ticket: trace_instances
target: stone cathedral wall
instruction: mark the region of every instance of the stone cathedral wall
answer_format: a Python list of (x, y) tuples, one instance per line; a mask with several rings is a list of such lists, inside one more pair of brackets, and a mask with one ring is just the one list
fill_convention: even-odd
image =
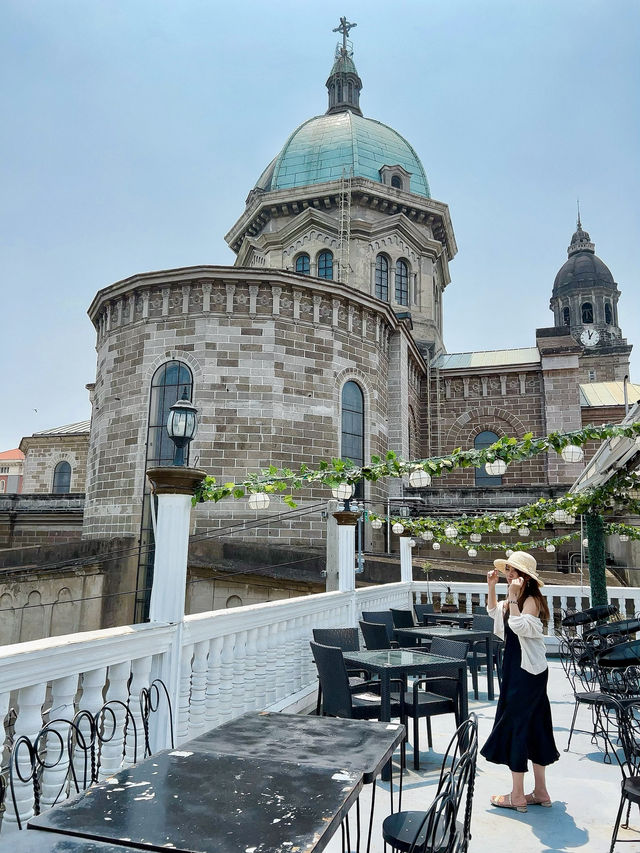
[[(315, 469), (321, 460), (340, 455), (340, 394), (345, 381), (354, 380), (363, 388), (365, 403), (365, 459), (388, 450), (390, 433), (408, 432), (406, 411), (389, 411), (389, 387), (395, 382), (417, 386), (417, 373), (426, 369), (408, 332), (387, 306), (334, 282), (277, 272), (220, 268), (198, 268), (133, 277), (99, 293), (89, 311), (98, 333), (96, 382), (88, 463), (84, 537), (138, 535), (143, 491), (150, 388), (153, 375), (162, 364), (174, 358), (186, 362), (194, 376), (193, 398), (200, 411), (199, 433), (192, 444), (190, 463), (214, 475), (219, 482), (236, 481), (266, 466), (298, 468), (303, 462)], [(200, 505), (194, 514), (194, 532), (202, 532), (243, 519), (256, 519), (244, 500)], [(319, 512), (295, 522), (257, 529), (251, 535), (288, 544), (323, 536), (325, 525)], [(390, 371), (390, 351), (400, 338), (413, 367), (395, 378)], [(316, 489), (300, 494), (300, 506), (324, 502), (331, 496), (327, 489)], [(379, 500), (384, 496), (383, 485), (367, 485), (367, 498)], [(288, 511), (286, 506), (275, 500), (269, 512)]]

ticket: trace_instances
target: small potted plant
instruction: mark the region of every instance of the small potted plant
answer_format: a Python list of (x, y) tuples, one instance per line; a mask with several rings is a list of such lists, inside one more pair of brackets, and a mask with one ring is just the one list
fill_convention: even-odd
[(447, 590), (443, 600), (441, 604), (441, 612), (448, 613), (458, 612), (458, 607), (455, 602), (453, 595), (449, 586), (447, 586), (446, 589)]

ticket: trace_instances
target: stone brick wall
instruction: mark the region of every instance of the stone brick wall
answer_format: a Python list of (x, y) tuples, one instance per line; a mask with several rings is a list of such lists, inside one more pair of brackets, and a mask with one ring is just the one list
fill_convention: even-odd
[[(426, 368), (409, 333), (386, 305), (335, 282), (317, 282), (302, 276), (273, 271), (201, 268), (141, 276), (118, 284), (98, 294), (89, 312), (98, 330), (98, 360), (89, 454), (84, 536), (138, 535), (143, 491), (150, 385), (154, 372), (169, 359), (184, 360), (194, 375), (194, 399), (200, 410), (200, 431), (191, 448), (191, 461), (223, 482), (241, 479), (247, 474), (271, 465), (298, 468), (303, 462), (315, 468), (324, 459), (340, 455), (340, 393), (345, 381), (356, 380), (364, 391), (366, 432), (365, 457), (386, 452), (390, 444), (390, 388), (406, 382), (407, 366), (396, 358), (390, 366), (390, 351), (403, 352), (420, 372)], [(195, 513), (195, 530), (209, 530), (255, 516), (244, 501), (199, 505)], [(325, 535), (319, 512), (305, 520), (259, 528), (249, 535), (288, 543)], [(327, 501), (327, 489), (315, 489), (299, 495), (301, 506)], [(406, 408), (394, 413), (397, 430), (408, 437)], [(383, 497), (385, 484), (367, 488), (367, 497)]]
[(83, 518), (84, 495), (15, 494), (0, 497), (0, 549), (17, 548), (77, 541), (81, 538)]
[[(485, 370), (431, 370), (430, 433), (431, 454), (449, 453), (457, 447), (473, 448), (476, 435), (486, 430), (494, 432), (499, 436), (508, 435), (520, 438), (529, 431), (538, 436), (544, 433), (544, 409), (541, 372), (535, 369), (515, 370), (503, 368), (495, 372)], [(501, 480), (504, 487), (511, 488), (523, 485), (546, 484), (545, 462), (540, 456), (532, 460), (511, 466)], [(432, 483), (435, 488), (450, 488), (473, 487), (475, 483), (475, 469), (459, 469)]]
[(26, 494), (52, 493), (54, 470), (57, 464), (62, 461), (67, 461), (71, 467), (71, 493), (84, 493), (86, 483), (86, 470), (89, 435), (83, 432), (82, 434), (50, 435), (37, 435), (25, 437), (22, 441), (21, 448), (25, 454), (22, 491)]

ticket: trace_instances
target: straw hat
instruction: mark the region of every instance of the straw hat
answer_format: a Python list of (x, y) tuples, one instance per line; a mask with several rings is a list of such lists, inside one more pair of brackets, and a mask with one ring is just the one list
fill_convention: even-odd
[(494, 566), (499, 570), (504, 571), (508, 565), (516, 569), (520, 572), (532, 578), (540, 587), (544, 585), (544, 581), (538, 575), (536, 569), (537, 565), (536, 560), (532, 555), (526, 552), (516, 551), (511, 554), (508, 559), (495, 559)]

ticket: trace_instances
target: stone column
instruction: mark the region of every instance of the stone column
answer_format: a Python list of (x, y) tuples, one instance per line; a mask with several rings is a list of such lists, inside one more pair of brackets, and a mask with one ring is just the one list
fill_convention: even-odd
[[(158, 508), (155, 535), (154, 571), (150, 601), (150, 622), (168, 622), (176, 625), (172, 646), (162, 662), (160, 675), (168, 690), (173, 711), (174, 739), (178, 728), (178, 707), (181, 649), (182, 643), (191, 506), (191, 500), (199, 484), (207, 476), (205, 471), (177, 466), (152, 468), (146, 472), (154, 494), (158, 496)], [(158, 732), (169, 732), (169, 720), (167, 714), (164, 719), (159, 719)], [(168, 734), (165, 746), (171, 746)]]

